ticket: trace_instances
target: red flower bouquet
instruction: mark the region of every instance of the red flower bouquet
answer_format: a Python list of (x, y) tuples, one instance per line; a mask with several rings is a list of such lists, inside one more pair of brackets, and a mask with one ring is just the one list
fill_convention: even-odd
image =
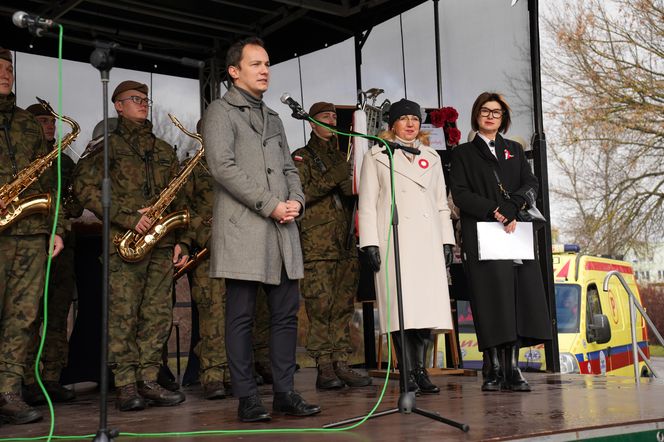
[(430, 120), (433, 125), (438, 128), (443, 128), (447, 146), (451, 147), (457, 145), (461, 138), (461, 132), (457, 129), (456, 124), (458, 117), (458, 112), (452, 107), (444, 107), (430, 112)]

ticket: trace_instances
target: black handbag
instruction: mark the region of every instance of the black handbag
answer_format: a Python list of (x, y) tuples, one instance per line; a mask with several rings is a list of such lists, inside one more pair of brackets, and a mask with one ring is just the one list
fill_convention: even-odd
[[(547, 222), (546, 218), (542, 214), (536, 206), (535, 201), (535, 192), (529, 189), (524, 196), (526, 200), (526, 205), (517, 212), (516, 219), (519, 222), (528, 222), (532, 223), (534, 230), (538, 230), (545, 226)], [(510, 195), (503, 186), (497, 173), (494, 169), (493, 172), (497, 182), (500, 190), (504, 198), (511, 201)]]

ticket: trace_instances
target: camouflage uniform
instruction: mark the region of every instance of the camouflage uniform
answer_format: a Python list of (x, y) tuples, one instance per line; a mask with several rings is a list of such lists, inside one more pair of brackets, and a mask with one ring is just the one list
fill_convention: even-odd
[(338, 149), (336, 135), (327, 142), (313, 133), (306, 147), (293, 152), (294, 162), (299, 172), (306, 199), (307, 209), (300, 225), (305, 274), (301, 287), (310, 324), (307, 342), (307, 350), (311, 357), (316, 358), (318, 364), (337, 361), (346, 361), (352, 351), (349, 324), (354, 311), (354, 299), (359, 279), (359, 272), (354, 235), (347, 244), (352, 212), (351, 184), (348, 165), (342, 152)]
[[(48, 237), (51, 229), (51, 215), (33, 214), (17, 222), (0, 233), (0, 392), (19, 392), (34, 323), (38, 316), (39, 304), (42, 296), (47, 256)], [(12, 181), (15, 173), (25, 168), (35, 159), (48, 153), (49, 149), (43, 135), (41, 127), (33, 115), (15, 106), (15, 97), (13, 93), (7, 95), (0, 95), (0, 124), (8, 125), (9, 146), (5, 131), (0, 129), (0, 183), (4, 184)], [(27, 190), (20, 197), (49, 192), (54, 199), (55, 169), (51, 167)], [(56, 233), (61, 236), (64, 232), (62, 215), (60, 216)]]
[[(42, 380), (59, 383), (61, 373), (67, 362), (68, 354), (67, 323), (70, 307), (74, 297), (76, 282), (74, 271), (75, 234), (71, 230), (70, 222), (65, 220), (65, 230), (63, 238), (65, 247), (57, 257), (52, 261), (51, 276), (49, 287), (48, 321), (45, 341), (41, 358), (41, 372)], [(66, 220), (79, 217), (82, 213), (83, 209), (73, 196), (70, 185), (75, 163), (68, 155), (61, 154), (62, 196), (62, 205), (60, 209), (63, 213)], [(35, 321), (33, 338), (26, 362), (26, 366), (31, 368), (25, 372), (24, 381), (26, 385), (35, 384), (34, 369), (39, 343), (39, 326), (42, 321)], [(54, 141), (48, 144), (53, 145)]]
[[(180, 230), (167, 235), (139, 262), (129, 263), (122, 260), (113, 247), (109, 256), (110, 279), (109, 322), (109, 360), (118, 388), (138, 381), (156, 381), (161, 361), (161, 349), (170, 332), (172, 320), (172, 301), (171, 297), (173, 269), (172, 256), (177, 234), (179, 241)], [(152, 133), (152, 124), (146, 120), (141, 126), (119, 116), (117, 129), (109, 135), (111, 195), (112, 203), (110, 212), (111, 238), (134, 229), (141, 217), (137, 210), (150, 206), (178, 171), (178, 162), (173, 148)], [(103, 154), (98, 150), (79, 161), (74, 180), (74, 191), (81, 203), (101, 219), (103, 215), (101, 201), (100, 178), (103, 174)], [(177, 197), (167, 212), (185, 208), (184, 198)]]
[[(199, 323), (200, 339), (193, 350), (200, 361), (200, 380), (202, 384), (208, 384), (214, 382), (223, 382), (227, 365), (225, 347), (225, 288), (223, 279), (209, 278), (209, 258), (206, 257), (193, 271), (191, 282), (191, 294), (199, 314)], [(193, 242), (190, 246), (200, 249), (208, 247), (212, 215), (213, 183), (204, 158), (202, 158), (197, 165), (191, 175), (190, 196), (188, 204), (191, 215), (191, 227), (193, 234)]]
[[(199, 314), (199, 323), (200, 339), (193, 350), (200, 361), (200, 380), (203, 385), (215, 382), (230, 383), (230, 375), (227, 368), (225, 337), (225, 307), (226, 297), (224, 279), (209, 277), (209, 258), (205, 258), (193, 271), (191, 282), (191, 294)], [(201, 249), (209, 246), (213, 196), (214, 196), (213, 181), (204, 158), (199, 161), (191, 176), (190, 195), (188, 206), (192, 215), (191, 224), (193, 243), (189, 246)], [(269, 352), (268, 348), (269, 332), (269, 313), (266, 296), (264, 294), (257, 299), (257, 313), (254, 325), (254, 346), (255, 360), (269, 366)]]

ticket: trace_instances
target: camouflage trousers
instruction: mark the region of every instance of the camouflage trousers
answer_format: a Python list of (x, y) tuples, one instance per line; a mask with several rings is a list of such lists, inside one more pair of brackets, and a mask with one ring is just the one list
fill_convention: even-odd
[[(68, 355), (67, 322), (72, 301), (74, 297), (76, 284), (74, 269), (74, 261), (75, 239), (71, 232), (64, 237), (65, 247), (58, 256), (52, 260), (48, 298), (48, 317), (46, 335), (41, 358), (41, 374), (42, 380), (59, 382), (61, 373), (67, 362)], [(32, 334), (32, 340), (26, 360), (26, 367), (29, 367), (24, 376), (25, 385), (36, 382), (34, 368), (40, 340), (39, 327), (43, 324), (43, 301), (39, 311), (40, 320), (35, 321)]]
[(47, 235), (14, 236), (0, 235), (0, 392), (19, 392), (24, 373), (27, 354), (38, 312), (44, 286), (47, 243)]
[[(191, 295), (198, 309), (200, 339), (193, 350), (200, 360), (200, 372), (199, 379), (202, 384), (218, 381), (230, 382), (230, 374), (228, 370), (225, 339), (225, 315), (226, 293), (224, 279), (209, 277), (209, 260), (205, 259), (193, 271), (191, 282)], [(256, 318), (253, 329), (254, 343), (254, 360), (269, 363), (269, 309), (267, 303), (267, 297), (262, 289), (260, 288), (256, 304)]]
[(309, 322), (306, 347), (310, 356), (319, 362), (338, 361), (345, 361), (352, 350), (350, 338), (350, 324), (354, 311), (354, 303), (359, 277), (359, 265), (356, 258), (349, 259), (305, 262), (304, 267), (304, 278), (301, 282), (301, 291), (305, 301), (305, 306)]
[(226, 297), (224, 279), (209, 278), (209, 259), (205, 259), (193, 271), (191, 282), (191, 295), (198, 310), (200, 339), (194, 348), (194, 352), (200, 360), (200, 381), (204, 384), (217, 381), (223, 381), (225, 373), (227, 373), (227, 364), (225, 344), (225, 301)]
[(110, 254), (109, 335), (109, 361), (118, 387), (130, 384), (137, 381), (156, 381), (161, 361), (162, 348), (168, 337), (172, 323), (172, 291), (173, 279), (172, 248), (154, 248), (142, 261), (134, 263), (124, 262), (117, 253)]

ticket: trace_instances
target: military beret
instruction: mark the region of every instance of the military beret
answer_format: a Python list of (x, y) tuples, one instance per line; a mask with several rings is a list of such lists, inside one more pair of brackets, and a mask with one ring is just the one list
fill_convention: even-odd
[(54, 117), (53, 115), (40, 104), (36, 103), (31, 105), (26, 108), (26, 112), (27, 111), (31, 113), (35, 116), (50, 116)]
[(311, 117), (316, 117), (314, 116), (318, 114), (324, 112), (332, 112), (336, 113), (336, 109), (334, 104), (326, 102), (315, 102), (310, 108), (309, 112), (308, 112)]
[(403, 116), (408, 115), (412, 115), (416, 116), (421, 119), (421, 112), (419, 104), (415, 102), (406, 99), (402, 99), (390, 105), (389, 114), (389, 118), (388, 122), (390, 129), (396, 120)]
[(130, 80), (128, 80), (120, 83), (115, 89), (110, 100), (115, 103), (117, 95), (130, 90), (135, 90), (143, 93), (147, 95), (148, 93), (148, 87), (146, 84)]
[(0, 59), (3, 59), (8, 61), (11, 63), (13, 63), (12, 54), (11, 50), (0, 47)]

